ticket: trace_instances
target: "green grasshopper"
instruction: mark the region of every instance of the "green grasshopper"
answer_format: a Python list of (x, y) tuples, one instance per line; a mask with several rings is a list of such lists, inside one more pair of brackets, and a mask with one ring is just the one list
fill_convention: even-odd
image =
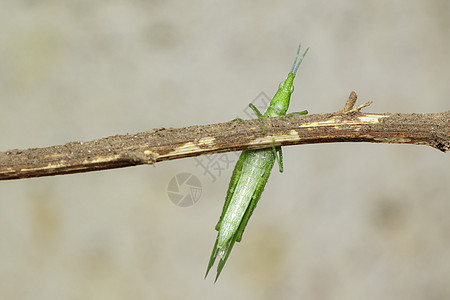
[[(205, 279), (219, 254), (220, 259), (217, 269), (216, 282), (226, 262), (235, 243), (241, 241), (244, 230), (252, 213), (255, 208), (269, 177), (275, 161), (277, 159), (279, 167), (279, 171), (283, 173), (283, 166), (281, 146), (275, 147), (273, 143), (272, 148), (253, 150), (247, 150), (243, 151), (234, 169), (229, 185), (223, 209), (219, 220), (215, 228), (218, 232), (217, 238), (214, 245), (207, 269)], [(293, 81), (296, 75), (298, 69), (309, 48), (305, 51), (299, 60), (300, 46), (299, 47), (292, 68), (285, 81), (281, 82), (278, 90), (271, 101), (263, 116), (253, 104), (249, 104), (250, 108), (254, 111), (260, 122), (264, 134), (265, 132), (263, 118), (285, 116), (289, 106), (291, 95), (293, 91)], [(303, 115), (308, 113), (306, 110), (305, 111), (287, 114), (289, 115), (298, 114)]]

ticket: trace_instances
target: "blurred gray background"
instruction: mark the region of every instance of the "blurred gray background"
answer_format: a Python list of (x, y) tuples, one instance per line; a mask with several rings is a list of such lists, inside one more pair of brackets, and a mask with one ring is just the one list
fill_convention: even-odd
[[(227, 166), (224, 159), (237, 161), (234, 152), (220, 158), (222, 170), (209, 167), (210, 175), (192, 158), (137, 167), (65, 176), (0, 182), (0, 299), (405, 299), (450, 299), (450, 254), (450, 164), (448, 155), (424, 146), (343, 143), (284, 147), (285, 172), (281, 175), (275, 168), (241, 242), (236, 245), (218, 282), (214, 286), (215, 267), (207, 281), (203, 277), (216, 235), (214, 228), (220, 214), (234, 162)], [(297, 76), (290, 111), (331, 112), (342, 108), (351, 90), (357, 90), (359, 102), (375, 101), (365, 112), (441, 112), (449, 109), (450, 1), (401, 0), (397, 1), (186, 1), (30, 1), (2, 0), (0, 5), (0, 150), (57, 145), (72, 141), (85, 141), (117, 134), (134, 133), (160, 127), (178, 127), (228, 121), (240, 114), (262, 91), (271, 97), (290, 69), (299, 42), (311, 48)], [(175, 205), (168, 198), (168, 182), (183, 171), (198, 177), (202, 192), (199, 201), (186, 209)], [(180, 194), (190, 190), (184, 185)]]

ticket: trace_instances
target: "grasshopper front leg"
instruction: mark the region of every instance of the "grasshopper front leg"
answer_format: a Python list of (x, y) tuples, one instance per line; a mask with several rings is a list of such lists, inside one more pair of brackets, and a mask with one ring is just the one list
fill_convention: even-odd
[(263, 116), (259, 110), (251, 103), (250, 102), (249, 106), (255, 113), (259, 120), (261, 125), (263, 134), (265, 134), (266, 131), (265, 128), (263, 121)]
[(284, 118), (288, 116), (295, 115), (304, 115), (308, 114), (308, 111), (306, 110), (302, 110), (304, 111), (296, 112), (289, 113), (282, 118)]

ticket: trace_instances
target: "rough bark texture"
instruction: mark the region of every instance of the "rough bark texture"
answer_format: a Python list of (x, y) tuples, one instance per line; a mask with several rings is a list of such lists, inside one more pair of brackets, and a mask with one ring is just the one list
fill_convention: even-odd
[[(87, 142), (71, 142), (64, 145), (0, 152), (0, 180), (47, 176), (93, 171), (145, 164), (152, 164), (163, 161), (207, 154), (271, 147), (274, 141), (276, 146), (323, 143), (349, 142), (396, 143), (406, 144), (427, 145), (444, 152), (450, 148), (450, 111), (432, 114), (382, 114), (360, 113), (359, 109), (364, 105), (353, 109), (353, 102), (340, 112), (302, 116), (291, 116), (284, 118), (270, 118), (264, 119), (267, 133), (263, 134), (258, 119), (241, 122), (231, 122), (181, 128), (162, 128), (136, 134), (118, 135)], [(351, 94), (349, 101), (354, 100)]]

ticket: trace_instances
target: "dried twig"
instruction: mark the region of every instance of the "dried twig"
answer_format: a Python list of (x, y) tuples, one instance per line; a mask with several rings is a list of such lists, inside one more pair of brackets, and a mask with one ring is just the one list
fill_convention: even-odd
[(135, 134), (119, 135), (86, 142), (72, 142), (65, 145), (0, 152), (0, 180), (15, 179), (66, 174), (102, 170), (144, 164), (152, 164), (162, 161), (208, 154), (271, 147), (274, 138), (276, 146), (322, 143), (347, 142), (397, 143), (406, 144), (427, 145), (445, 152), (450, 148), (450, 111), (432, 114), (386, 114), (361, 113), (360, 109), (368, 104), (353, 107), (356, 101), (356, 93), (352, 92), (344, 109), (334, 113), (294, 116), (264, 119), (266, 134), (263, 134), (258, 119), (241, 122), (230, 122), (181, 128), (162, 128)]

